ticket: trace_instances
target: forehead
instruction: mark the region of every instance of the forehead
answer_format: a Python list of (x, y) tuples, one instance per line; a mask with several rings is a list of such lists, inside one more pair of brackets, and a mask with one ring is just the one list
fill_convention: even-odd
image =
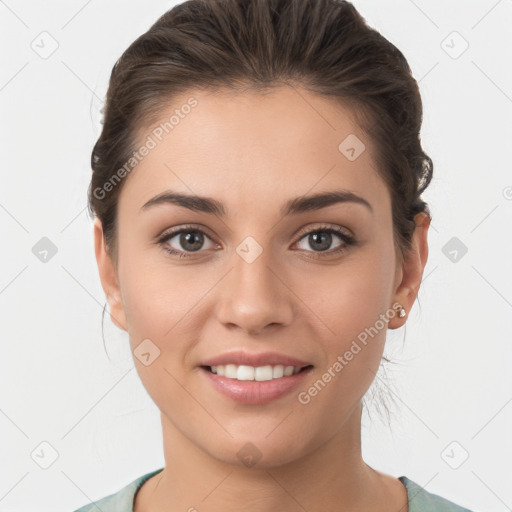
[[(192, 90), (175, 98), (162, 109), (160, 120), (139, 130), (135, 149), (144, 154), (130, 174), (121, 194), (119, 209), (138, 210), (150, 198), (167, 189), (184, 193), (215, 197), (238, 213), (242, 205), (250, 203), (277, 210), (288, 198), (331, 189), (346, 189), (363, 196), (372, 203), (381, 203), (381, 209), (389, 208), (389, 198), (384, 184), (376, 170), (372, 143), (356, 121), (353, 110), (331, 99), (297, 88), (282, 86), (263, 93), (256, 91), (235, 92), (227, 90), (207, 91)], [(143, 145), (151, 149), (141, 152)]]

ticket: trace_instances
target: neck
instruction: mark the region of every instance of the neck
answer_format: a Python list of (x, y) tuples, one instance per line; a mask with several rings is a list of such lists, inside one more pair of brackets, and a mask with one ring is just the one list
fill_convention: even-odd
[(210, 456), (185, 436), (162, 414), (162, 428), (164, 443), (165, 469), (150, 479), (153, 484), (141, 488), (136, 498), (136, 510), (142, 512), (151, 511), (238, 510), (253, 512), (292, 510), (353, 509), (378, 510), (378, 503), (384, 494), (384, 486), (380, 474), (364, 463), (361, 454), (361, 404), (359, 403), (343, 426), (331, 439), (302, 457), (284, 465), (262, 468), (231, 465)]

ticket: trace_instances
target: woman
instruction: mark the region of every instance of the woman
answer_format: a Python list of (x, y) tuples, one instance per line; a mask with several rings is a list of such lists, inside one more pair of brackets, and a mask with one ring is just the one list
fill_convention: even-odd
[(114, 494), (80, 509), (110, 511), (300, 511), (335, 510), (377, 512), (464, 511), (462, 507), (428, 492), (403, 475), (398, 479), (367, 466), (361, 455), (361, 400), (372, 382), (382, 359), (387, 330), (403, 326), (416, 298), (428, 254), (429, 207), (420, 197), (432, 178), (432, 162), (420, 145), (422, 105), (417, 84), (402, 53), (368, 25), (349, 2), (330, 0), (190, 0), (171, 9), (129, 47), (114, 66), (107, 95), (103, 129), (93, 151), (89, 202), (94, 221), (96, 259), (113, 323), (128, 332), (138, 374), (161, 413), (166, 467), (147, 473)]

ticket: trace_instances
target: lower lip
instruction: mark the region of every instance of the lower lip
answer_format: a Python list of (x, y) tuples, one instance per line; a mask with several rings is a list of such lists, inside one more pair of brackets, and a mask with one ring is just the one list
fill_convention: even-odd
[(238, 403), (252, 405), (262, 405), (278, 399), (289, 393), (303, 381), (313, 368), (312, 366), (294, 375), (266, 381), (244, 381), (223, 377), (213, 373), (202, 367), (200, 369), (219, 392)]

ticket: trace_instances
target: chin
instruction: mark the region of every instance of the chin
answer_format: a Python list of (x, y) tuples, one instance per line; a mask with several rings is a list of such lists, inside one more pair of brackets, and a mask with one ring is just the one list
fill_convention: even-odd
[(297, 443), (297, 436), (288, 434), (280, 437), (273, 432), (270, 436), (267, 431), (265, 434), (251, 436), (247, 434), (228, 439), (223, 442), (218, 442), (209, 446), (203, 446), (203, 450), (220, 462), (241, 468), (254, 469), (270, 469), (283, 466), (292, 463), (306, 455), (308, 451), (307, 447)]

